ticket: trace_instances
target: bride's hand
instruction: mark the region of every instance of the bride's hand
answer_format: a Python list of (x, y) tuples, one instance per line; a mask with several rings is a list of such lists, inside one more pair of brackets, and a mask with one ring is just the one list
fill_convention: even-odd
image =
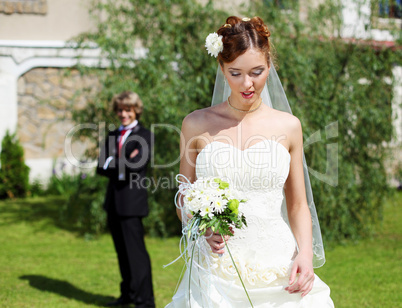
[(312, 289), (315, 277), (311, 258), (307, 257), (303, 255), (299, 254), (295, 259), (292, 268), (289, 281), (289, 286), (284, 289), (290, 293), (290, 294), (295, 293), (302, 293), (301, 296), (303, 297), (309, 293)]
[[(213, 253), (223, 254), (224, 252), (225, 241), (221, 235), (217, 233), (213, 233), (211, 229), (210, 228), (206, 230), (205, 236), (206, 240), (210, 246), (212, 250)], [(225, 235), (224, 237), (227, 242), (229, 240), (229, 236)]]

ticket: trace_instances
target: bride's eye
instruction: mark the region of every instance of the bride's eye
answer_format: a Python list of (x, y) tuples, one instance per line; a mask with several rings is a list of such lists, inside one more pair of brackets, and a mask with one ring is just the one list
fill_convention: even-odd
[(231, 75), (231, 76), (235, 77), (240, 76), (240, 73), (236, 73), (232, 72)]
[(257, 70), (259, 71), (254, 71), (252, 74), (256, 76), (258, 76), (262, 74), (263, 70)]

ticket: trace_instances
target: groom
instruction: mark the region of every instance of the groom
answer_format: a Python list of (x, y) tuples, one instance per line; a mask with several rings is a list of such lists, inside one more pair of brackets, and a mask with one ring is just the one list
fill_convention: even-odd
[(144, 243), (144, 234), (142, 218), (148, 214), (147, 192), (146, 188), (139, 185), (130, 185), (130, 178), (135, 175), (136, 179), (145, 179), (147, 166), (150, 159), (152, 134), (138, 122), (143, 110), (143, 104), (137, 93), (126, 91), (112, 97), (113, 109), (122, 123), (117, 130), (110, 132), (101, 150), (97, 169), (97, 173), (109, 177), (109, 182), (105, 198), (104, 207), (107, 213), (107, 220), (117, 254), (122, 281), (120, 285), (121, 295), (116, 301), (106, 304), (106, 306), (119, 306), (134, 303), (136, 308), (155, 307), (152, 282), (150, 259)]

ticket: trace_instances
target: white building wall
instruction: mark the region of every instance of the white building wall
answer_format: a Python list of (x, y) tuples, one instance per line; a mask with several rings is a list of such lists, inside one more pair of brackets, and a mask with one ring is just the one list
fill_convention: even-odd
[(14, 13), (9, 15), (0, 13), (0, 40), (38, 40), (42, 41), (47, 40), (68, 40), (84, 31), (95, 30), (94, 24), (89, 14), (89, 4), (93, 1), (71, 0), (46, 0), (47, 4), (47, 10), (45, 15), (37, 14)]
[[(389, 30), (379, 29), (373, 26), (373, 13), (371, 10), (371, 0), (342, 0), (343, 10), (342, 8), (343, 24), (340, 35), (345, 38), (367, 39), (377, 41), (394, 41), (395, 39)], [(401, 26), (401, 20), (387, 20), (384, 18), (375, 18), (383, 23), (395, 24), (396, 27)]]

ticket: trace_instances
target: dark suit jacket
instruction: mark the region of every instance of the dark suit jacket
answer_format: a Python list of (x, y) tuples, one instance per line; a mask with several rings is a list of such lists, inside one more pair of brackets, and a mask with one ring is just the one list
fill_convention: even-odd
[[(142, 217), (148, 215), (147, 191), (146, 186), (149, 181), (142, 181), (146, 176), (147, 166), (151, 157), (151, 146), (153, 137), (151, 132), (143, 127), (138, 123), (127, 138), (122, 147), (122, 154), (120, 158), (118, 156), (118, 138), (120, 134), (118, 130), (110, 132), (104, 144), (101, 148), (97, 171), (98, 174), (106, 176), (110, 179), (107, 189), (104, 206), (107, 211), (111, 206), (115, 206), (117, 214), (123, 216), (137, 216)], [(103, 168), (108, 157), (113, 157), (106, 169)], [(134, 157), (130, 159), (130, 154), (137, 149), (139, 153)]]

